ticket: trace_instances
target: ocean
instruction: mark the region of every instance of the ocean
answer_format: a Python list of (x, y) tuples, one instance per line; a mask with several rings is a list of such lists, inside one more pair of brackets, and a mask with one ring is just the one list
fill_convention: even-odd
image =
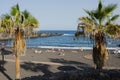
[[(34, 47), (49, 48), (64, 48), (68, 49), (66, 48), (70, 49), (70, 48), (74, 49), (74, 48), (76, 49), (82, 47), (86, 48), (91, 49), (93, 45), (90, 41), (89, 37), (83, 38), (84, 37), (79, 37), (79, 38), (78, 40), (74, 40), (74, 36), (75, 30), (41, 30), (38, 32), (53, 33), (60, 33), (64, 34), (63, 36), (59, 36), (45, 37), (41, 37), (29, 39), (26, 39), (26, 43), (27, 47)], [(116, 48), (120, 43), (120, 39), (113, 39), (107, 38), (108, 45), (106, 46), (109, 47)], [(14, 41), (7, 41), (6, 44), (6, 46), (11, 46), (13, 42)]]

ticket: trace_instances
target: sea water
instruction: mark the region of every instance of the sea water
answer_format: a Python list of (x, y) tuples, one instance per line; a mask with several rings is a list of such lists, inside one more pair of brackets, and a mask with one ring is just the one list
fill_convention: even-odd
[[(85, 38), (81, 36), (78, 38), (80, 39), (74, 40), (74, 35), (76, 31), (74, 30), (41, 30), (38, 32), (43, 33), (61, 33), (64, 35), (60, 36), (44, 37), (40, 37), (36, 38), (26, 39), (26, 43), (27, 47), (34, 47), (49, 48), (60, 48), (71, 49), (69, 48), (75, 49), (79, 49), (81, 47), (87, 49), (91, 49), (93, 46), (93, 42), (92, 44), (89, 38), (90, 37), (85, 37)], [(107, 47), (112, 48), (112, 49), (117, 47), (120, 43), (120, 39), (112, 39), (108, 38), (106, 39), (108, 43), (107, 46)], [(5, 43), (7, 44), (5, 45), (7, 45), (11, 46), (13, 42), (14, 41), (9, 41)]]

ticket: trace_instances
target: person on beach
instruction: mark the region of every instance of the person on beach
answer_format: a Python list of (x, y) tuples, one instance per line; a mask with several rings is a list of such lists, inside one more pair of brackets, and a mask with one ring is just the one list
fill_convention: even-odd
[(60, 56), (64, 56), (66, 54), (62, 53), (65, 51), (61, 49), (58, 49), (58, 55)]

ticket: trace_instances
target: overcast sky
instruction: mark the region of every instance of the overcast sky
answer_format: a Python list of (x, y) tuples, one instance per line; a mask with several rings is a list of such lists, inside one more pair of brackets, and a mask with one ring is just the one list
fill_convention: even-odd
[[(8, 13), (10, 12), (10, 8), (14, 5), (16, 5), (18, 3), (20, 7), (21, 12), (22, 11), (26, 9), (27, 10), (34, 16), (37, 18), (40, 24), (40, 28), (38, 29), (43, 30), (76, 30), (77, 24), (78, 24), (77, 19), (82, 16), (87, 16), (87, 15), (84, 11), (83, 9), (92, 10), (97, 8), (98, 0), (0, 0), (0, 17), (3, 14)], [(114, 14), (119, 14), (120, 16), (120, 0), (102, 0), (103, 4), (107, 5), (113, 3), (111, 4), (116, 4), (116, 3), (118, 4), (118, 8), (115, 10)], [(115, 21), (120, 23), (120, 17), (118, 21)]]

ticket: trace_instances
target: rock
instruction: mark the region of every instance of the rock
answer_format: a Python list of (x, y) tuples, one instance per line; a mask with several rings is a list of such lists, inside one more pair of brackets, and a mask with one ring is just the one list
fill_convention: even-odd
[(64, 34), (56, 33), (39, 33), (38, 36), (40, 37), (44, 37), (57, 36), (62, 36)]
[[(56, 33), (39, 33), (35, 35), (31, 35), (28, 37), (26, 36), (25, 38), (32, 38), (45, 37), (58, 36), (62, 36), (64, 34)], [(14, 39), (14, 37), (7, 37), (9, 36), (6, 37), (0, 36), (0, 41), (6, 41)]]

